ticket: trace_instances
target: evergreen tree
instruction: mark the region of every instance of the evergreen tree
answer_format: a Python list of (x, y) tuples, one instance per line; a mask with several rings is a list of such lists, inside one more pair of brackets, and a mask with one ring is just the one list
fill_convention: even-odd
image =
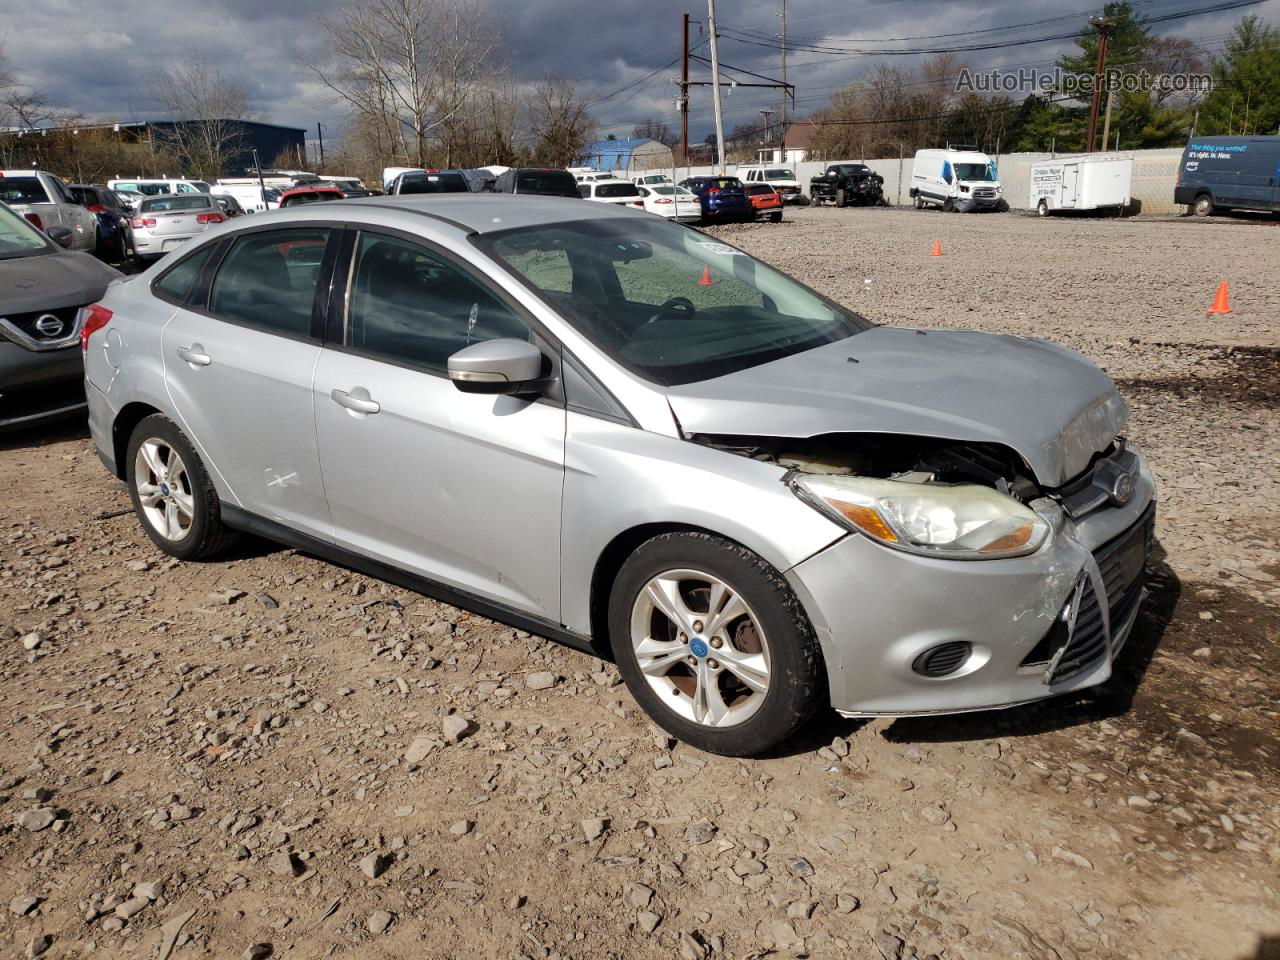
[(1264, 23), (1257, 16), (1247, 16), (1238, 23), (1226, 45), (1224, 56), (1213, 62), (1214, 88), (1202, 105), (1197, 132), (1205, 135), (1280, 134), (1280, 31)]

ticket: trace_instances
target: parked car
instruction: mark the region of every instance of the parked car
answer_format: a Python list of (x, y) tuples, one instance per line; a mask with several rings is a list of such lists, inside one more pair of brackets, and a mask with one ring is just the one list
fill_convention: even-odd
[(234, 196), (229, 194), (221, 194), (211, 193), (210, 195), (220, 207), (227, 218), (231, 218), (244, 215), (245, 211)]
[(98, 223), (95, 215), (76, 201), (67, 184), (55, 175), (39, 170), (0, 170), (0, 200), (38, 229), (47, 231), (54, 227), (64, 227), (71, 232), (71, 249), (92, 253), (96, 244)]
[(911, 186), (908, 192), (918, 210), (928, 206), (936, 206), (947, 212), (1003, 211), (1009, 209), (1002, 197), (1002, 186), (999, 181), (995, 165), (988, 155), (975, 150), (949, 148), (918, 150), (913, 161)]
[(214, 196), (207, 194), (177, 194), (149, 197), (142, 201), (131, 223), (134, 247), (139, 258), (146, 260), (158, 258), (175, 249), (187, 240), (228, 219)]
[(1190, 212), (1202, 217), (1233, 210), (1268, 211), (1280, 215), (1280, 136), (1196, 137), (1185, 148), (1179, 166), (1173, 202), (1187, 205)]
[(126, 483), (143, 529), (158, 549), (186, 561), (213, 556), (244, 529), (615, 660), (633, 696), (665, 730), (701, 748), (741, 756), (769, 750), (798, 730), (824, 703), (847, 715), (918, 714), (1002, 707), (1090, 687), (1105, 680), (1139, 613), (1155, 483), (1140, 453), (1124, 439), (1128, 410), (1107, 375), (1075, 351), (1028, 337), (876, 326), (740, 250), (696, 231), (614, 204), (453, 195), (286, 210), (267, 223), (231, 222), (107, 295), (85, 314), (91, 432), (103, 462)]
[(791, 168), (772, 165), (746, 165), (738, 167), (735, 171), (739, 179), (746, 184), (763, 183), (770, 185), (776, 190), (785, 203), (803, 203), (804, 199), (800, 182)]
[(321, 182), (330, 184), (339, 188), (346, 198), (357, 198), (371, 196), (372, 192), (363, 183), (359, 178), (351, 177), (324, 177)]
[(598, 202), (644, 208), (644, 201), (639, 188), (632, 182), (619, 179), (607, 179), (605, 180), (583, 181), (578, 184), (577, 191), (581, 198)]
[(343, 192), (336, 187), (324, 186), (303, 186), (281, 191), (278, 206), (282, 208), (314, 203), (335, 201), (345, 199)]
[(703, 219), (711, 222), (748, 221), (755, 218), (754, 208), (746, 196), (742, 183), (737, 177), (725, 176), (695, 176), (683, 180), (680, 184), (700, 198)]
[(146, 196), (158, 196), (166, 194), (180, 194), (207, 193), (211, 192), (211, 185), (205, 181), (182, 178), (161, 178), (109, 179), (106, 185), (113, 190), (125, 190), (142, 194)]
[(744, 191), (754, 210), (758, 219), (767, 219), (773, 223), (781, 222), (783, 214), (783, 200), (780, 194), (769, 184), (765, 182), (744, 183)]
[(882, 205), (886, 203), (883, 192), (884, 178), (863, 163), (836, 163), (828, 166), (822, 174), (810, 179), (810, 197), (815, 206), (829, 201), (839, 207), (854, 205)]
[(647, 173), (635, 176), (630, 179), (637, 184), (643, 186), (662, 185), (673, 185), (673, 180), (669, 175), (662, 173)]
[(702, 210), (699, 198), (686, 188), (668, 183), (639, 186), (645, 211), (673, 220), (688, 222), (697, 222), (701, 220)]
[(103, 185), (70, 184), (69, 189), (74, 199), (97, 217), (97, 229), (94, 254), (104, 261), (120, 263), (132, 256), (131, 211), (126, 202), (113, 191)]
[(463, 170), (437, 170), (433, 169), (409, 171), (397, 175), (393, 181), (389, 193), (395, 195), (405, 194), (462, 193), (472, 192)]
[(136, 190), (122, 189), (117, 189), (113, 191), (131, 212), (136, 211), (137, 206), (146, 195)]
[(498, 174), (489, 188), (490, 192), (548, 196), (579, 198), (575, 177), (565, 169), (546, 167), (521, 167), (509, 168)]
[[(4, 204), (0, 202), (0, 432), (31, 427), (61, 417), (84, 415), (85, 403), (81, 341), (80, 312), (83, 307), (102, 298), (109, 283), (122, 274), (86, 253), (66, 250)], [(48, 231), (64, 243), (71, 241), (69, 228), (55, 224)]]

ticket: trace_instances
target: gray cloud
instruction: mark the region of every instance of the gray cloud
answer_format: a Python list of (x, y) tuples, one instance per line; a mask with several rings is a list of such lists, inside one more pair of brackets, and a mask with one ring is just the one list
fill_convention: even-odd
[[(341, 0), (116, 0), (108, 5), (91, 0), (0, 0), (3, 45), (25, 81), (44, 92), (54, 105), (100, 119), (139, 119), (156, 114), (152, 77), (165, 60), (195, 50), (214, 59), (249, 88), (253, 107), (262, 120), (313, 129), (318, 120), (336, 129), (343, 117), (307, 69), (324, 51), (319, 19), (340, 9)], [(585, 95), (600, 98), (657, 70), (647, 81), (601, 101), (593, 111), (603, 131), (625, 133), (635, 123), (651, 117), (676, 124), (673, 84), (679, 65), (663, 66), (679, 54), (679, 15), (690, 7), (686, 0), (653, 0), (642, 9), (616, 9), (595, 0), (536, 0), (493, 10), (517, 78), (529, 83), (548, 70), (576, 80)], [(1087, 4), (1046, 0), (994, 0), (939, 3), (934, 0), (872, 0), (854, 7), (825, 0), (789, 0), (789, 31), (793, 37), (890, 37), (947, 34), (1025, 22), (1084, 10)], [(830, 93), (883, 61), (869, 57), (828, 57), (796, 50), (790, 57), (790, 78), (797, 86), (799, 115), (820, 107)], [(1251, 12), (1280, 23), (1280, 0), (1268, 0), (1248, 9), (1161, 25), (1160, 32), (1180, 32), (1215, 50), (1240, 14)], [(1046, 65), (1071, 45), (1066, 41), (971, 53), (965, 59), (977, 69), (1024, 63)], [(721, 1), (717, 12), (722, 24), (776, 34), (778, 4), (761, 0)], [(758, 123), (760, 109), (777, 109), (781, 96), (775, 92), (737, 88), (724, 97), (726, 126)], [(778, 52), (724, 38), (720, 54), (726, 63), (776, 77)], [(700, 137), (711, 127), (710, 90), (698, 87), (693, 93), (690, 128)], [(994, 35), (994, 39), (1059, 33), (1076, 26), (1073, 21)], [(1145, 0), (1138, 9), (1160, 12), (1197, 5), (1193, 0), (1172, 7)], [(701, 21), (706, 9), (696, 4), (690, 12)], [(694, 76), (707, 76), (707, 68), (693, 65)], [(909, 66), (911, 58), (893, 58), (893, 62)]]

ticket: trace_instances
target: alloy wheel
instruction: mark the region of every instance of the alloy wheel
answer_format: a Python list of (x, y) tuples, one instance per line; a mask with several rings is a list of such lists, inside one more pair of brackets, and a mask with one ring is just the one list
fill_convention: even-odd
[(758, 620), (737, 591), (717, 577), (696, 569), (673, 569), (649, 579), (634, 601), (629, 622), (634, 655), (646, 681), (668, 708), (682, 718), (710, 727), (729, 727), (745, 722), (762, 707), (770, 686), (769, 644)]
[(182, 541), (189, 534), (194, 520), (195, 504), (189, 475), (179, 452), (164, 439), (153, 437), (145, 440), (138, 446), (135, 461), (135, 485), (142, 514), (151, 527), (163, 538), (172, 542)]

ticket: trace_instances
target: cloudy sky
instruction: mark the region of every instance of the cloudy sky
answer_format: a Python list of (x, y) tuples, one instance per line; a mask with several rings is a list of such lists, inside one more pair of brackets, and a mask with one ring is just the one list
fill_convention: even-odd
[[(313, 79), (305, 65), (324, 57), (324, 38), (317, 21), (341, 8), (339, 0), (0, 0), (0, 43), (24, 82), (41, 91), (52, 104), (99, 119), (140, 119), (158, 115), (149, 79), (165, 59), (193, 50), (217, 59), (248, 87), (258, 119), (314, 130), (319, 120), (331, 136), (342, 126), (343, 114)], [(602, 133), (628, 134), (634, 124), (651, 117), (677, 124), (672, 79), (678, 76), (680, 14), (686, 11), (705, 22), (706, 6), (686, 0), (652, 0), (634, 5), (585, 0), (490, 0), (518, 79), (532, 81), (548, 69), (575, 80), (585, 95), (600, 99), (592, 109)], [(1086, 0), (788, 0), (788, 33), (799, 42), (870, 41), (863, 46), (889, 48), (996, 43), (1068, 33), (1085, 26), (1091, 5)], [(797, 85), (797, 112), (802, 115), (823, 105), (832, 92), (882, 62), (908, 66), (918, 58), (826, 54), (796, 50), (789, 57), (791, 81)], [(1189, 36), (1208, 54), (1220, 52), (1223, 39), (1240, 16), (1253, 12), (1280, 26), (1280, 0), (1266, 0), (1253, 6), (1159, 24), (1156, 32)], [(779, 32), (778, 0), (717, 0), (717, 15), (723, 33), (769, 38)], [(1050, 66), (1070, 40), (1009, 46), (961, 54), (971, 67)], [(725, 96), (725, 127), (760, 123), (759, 109), (778, 108), (777, 92), (736, 88)], [(724, 36), (719, 54), (725, 64), (777, 77), (778, 51)], [(709, 88), (696, 88), (692, 93), (691, 133), (698, 140), (713, 128)], [(1214, 5), (1225, 0), (1137, 0), (1137, 10), (1152, 17)], [(705, 79), (710, 71), (695, 62), (691, 76)]]

